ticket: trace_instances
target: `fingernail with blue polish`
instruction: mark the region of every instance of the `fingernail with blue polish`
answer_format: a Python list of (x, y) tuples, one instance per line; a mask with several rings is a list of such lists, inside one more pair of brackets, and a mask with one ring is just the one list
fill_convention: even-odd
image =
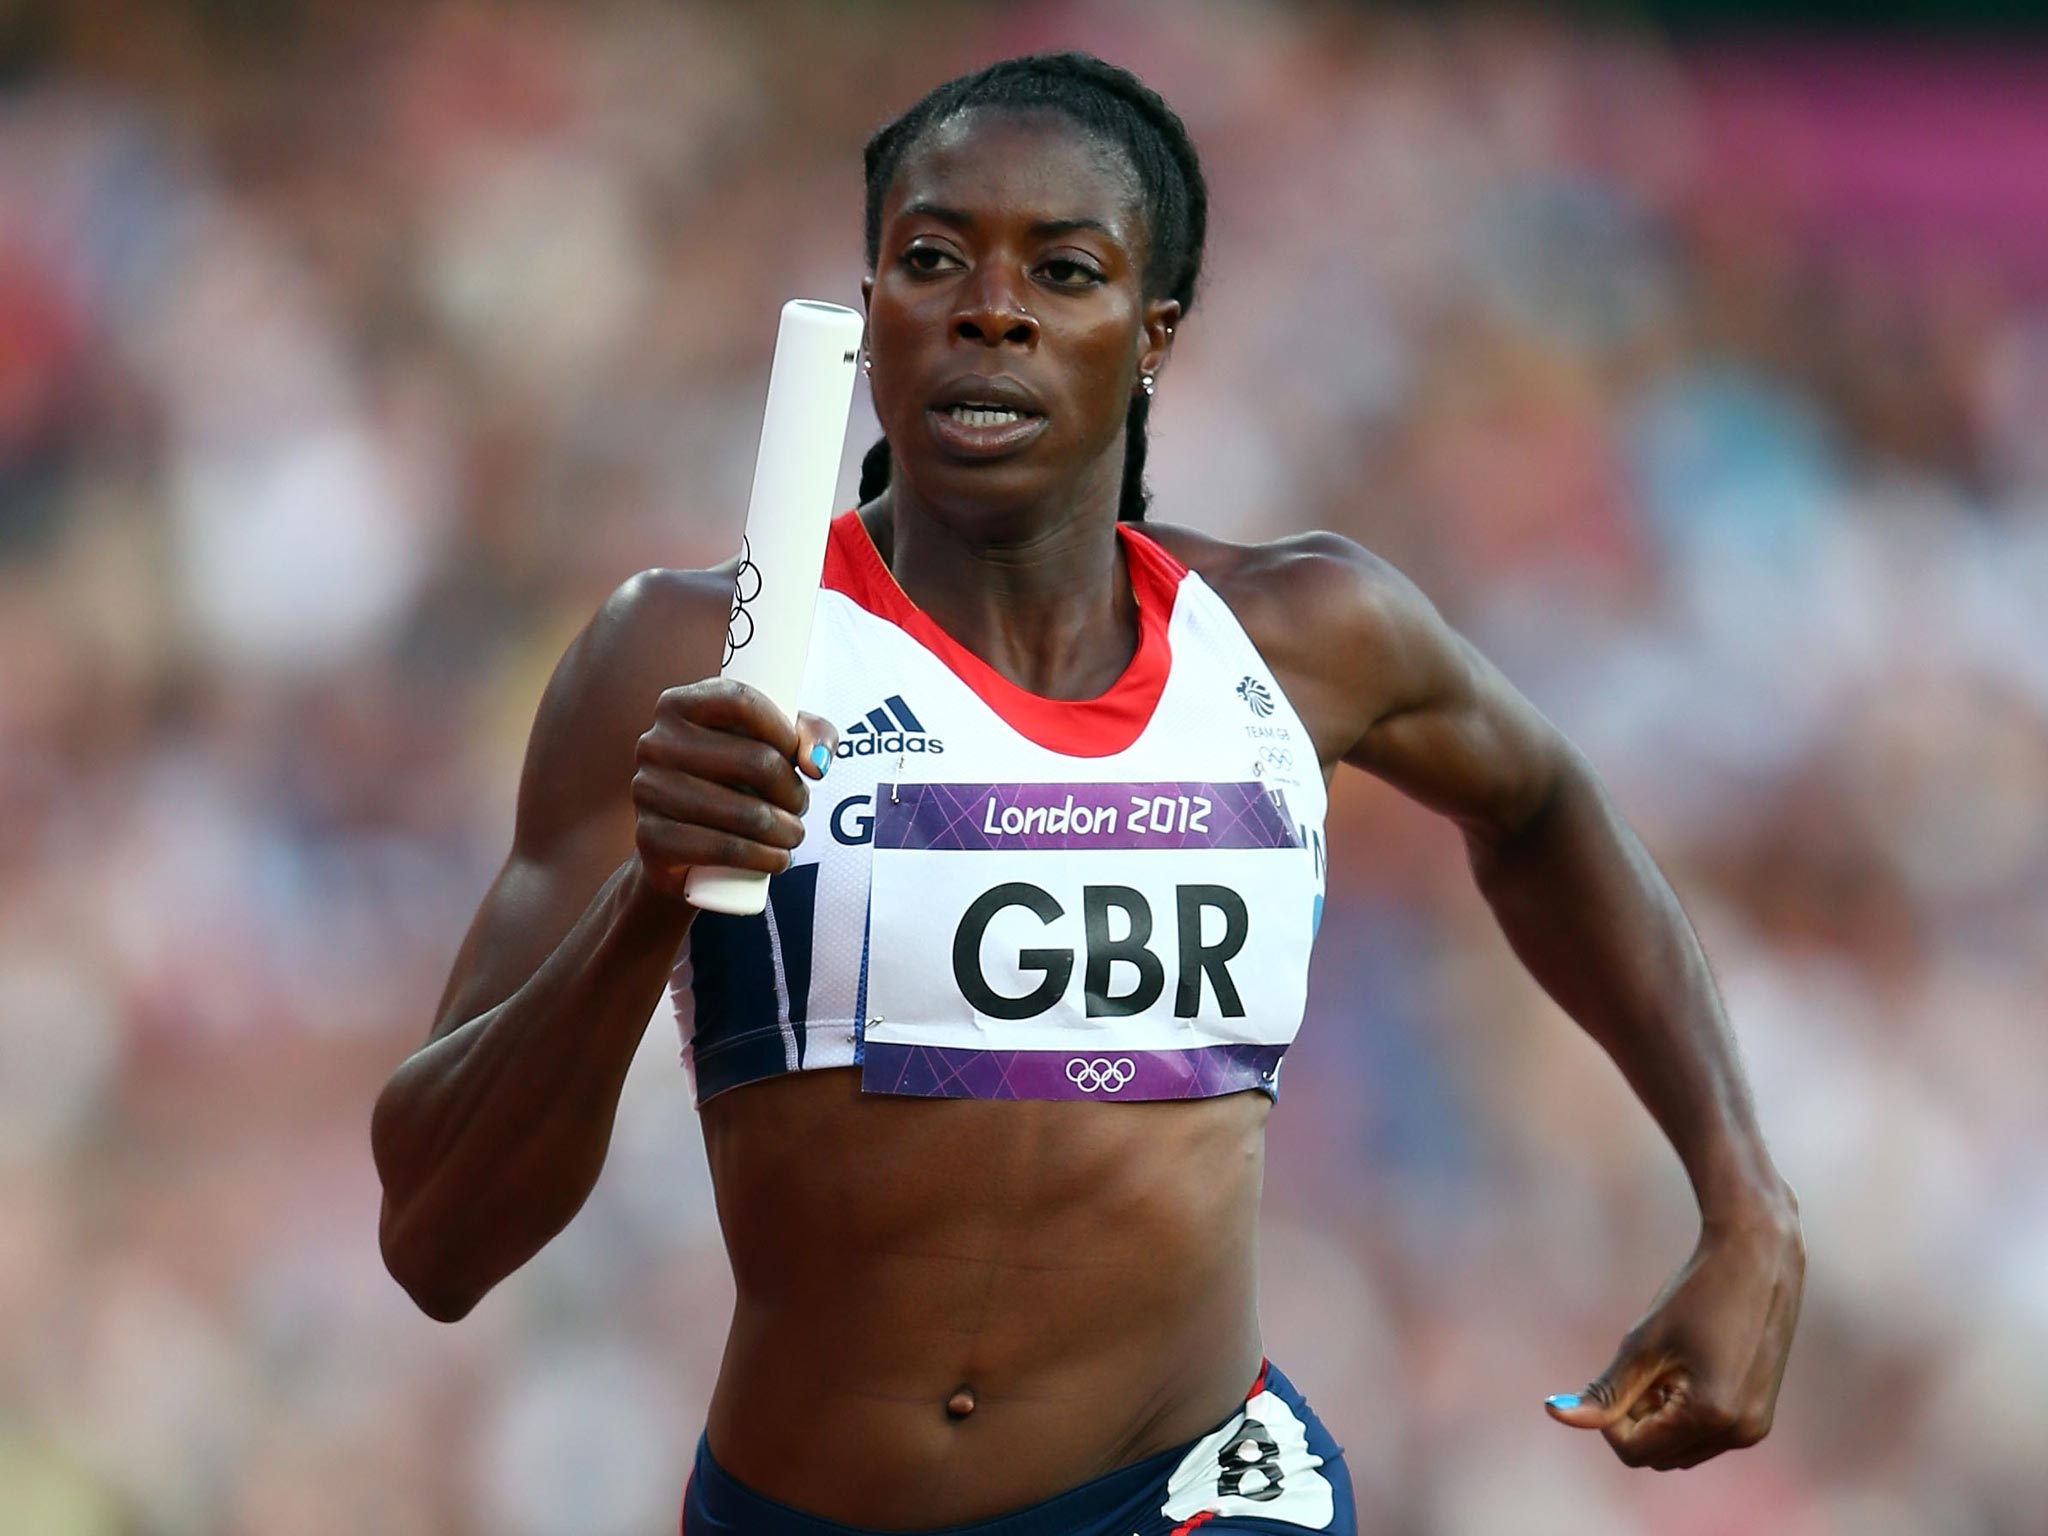
[(1577, 1408), (1582, 1400), (1578, 1394), (1566, 1393), (1553, 1395), (1546, 1399), (1548, 1406), (1561, 1411), (1567, 1411)]
[(821, 742), (814, 745), (811, 754), (811, 759), (821, 775), (829, 769), (830, 757), (830, 752), (826, 744)]

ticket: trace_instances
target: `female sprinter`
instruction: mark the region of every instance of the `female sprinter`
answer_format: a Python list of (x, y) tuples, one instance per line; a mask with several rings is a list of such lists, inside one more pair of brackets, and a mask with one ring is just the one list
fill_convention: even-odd
[[(373, 1118), (387, 1265), (427, 1314), (456, 1320), (572, 1219), (600, 1173), (626, 1067), (672, 972), (738, 1300), (683, 1510), (683, 1531), (805, 1536), (862, 1531), (1048, 1536), (1355, 1530), (1342, 1451), (1259, 1340), (1255, 1245), (1263, 1140), (1321, 906), (1324, 789), (1342, 763), (1376, 774), (1459, 822), (1482, 890), (1529, 970), (1613, 1057), (1683, 1159), (1702, 1211), (1699, 1245), (1599, 1378), (1548, 1406), (1633, 1465), (1684, 1468), (1767, 1432), (1798, 1306), (1804, 1261), (1793, 1198), (1764, 1149), (1702, 952), (1672, 893), (1576, 751), (1383, 562), (1329, 534), (1248, 547), (1142, 521), (1146, 409), (1196, 292), (1207, 191), (1180, 119), (1134, 77), (1085, 55), (1016, 58), (939, 87), (866, 146), (867, 366), (884, 437), (865, 467), (860, 506), (835, 520), (799, 720), (717, 680), (734, 573), (647, 572), (626, 583), (570, 647), (543, 699), (525, 765), (513, 848), (460, 951), (429, 1042), (394, 1073)], [(685, 870), (699, 862), (772, 872), (768, 912), (749, 920), (696, 914), (682, 900)]]

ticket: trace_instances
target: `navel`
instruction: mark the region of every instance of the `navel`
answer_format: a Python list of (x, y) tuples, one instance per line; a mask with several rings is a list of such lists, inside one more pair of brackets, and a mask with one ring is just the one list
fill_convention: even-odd
[(946, 1405), (948, 1414), (956, 1420), (963, 1419), (972, 1413), (976, 1405), (976, 1399), (972, 1388), (964, 1384), (952, 1394)]

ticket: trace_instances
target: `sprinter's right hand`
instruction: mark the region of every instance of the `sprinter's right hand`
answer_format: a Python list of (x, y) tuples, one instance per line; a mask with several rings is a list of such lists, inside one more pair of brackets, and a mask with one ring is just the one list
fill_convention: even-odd
[(822, 779), (837, 747), (838, 733), (828, 722), (803, 712), (794, 724), (760, 691), (731, 680), (711, 679), (667, 689), (658, 700), (653, 724), (638, 740), (632, 794), (636, 815), (636, 852), (652, 886), (667, 896), (682, 900), (688, 870), (697, 864), (780, 873), (803, 838), (802, 816), (810, 800), (805, 778)]

